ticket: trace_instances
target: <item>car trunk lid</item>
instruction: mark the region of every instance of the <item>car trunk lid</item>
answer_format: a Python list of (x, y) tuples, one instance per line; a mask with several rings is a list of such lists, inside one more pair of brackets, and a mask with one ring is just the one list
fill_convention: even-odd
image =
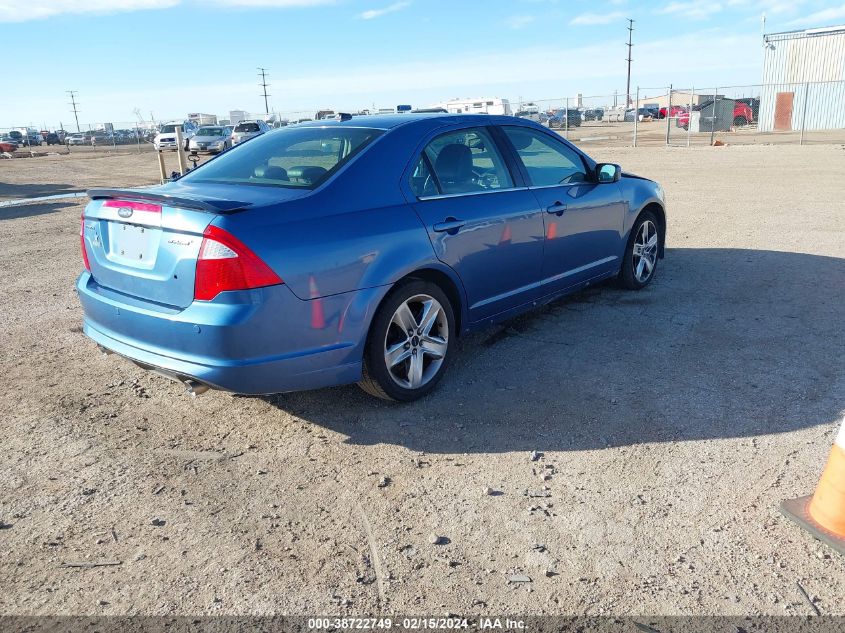
[(162, 186), (143, 189), (94, 189), (87, 192), (91, 200), (84, 211), (82, 229), (91, 272), (96, 282), (105, 287), (138, 298), (171, 307), (184, 308), (193, 302), (197, 260), (205, 231), (219, 215), (242, 212), (251, 208), (307, 195), (309, 191), (267, 187), (250, 187), (205, 183), (201, 186), (175, 182)]

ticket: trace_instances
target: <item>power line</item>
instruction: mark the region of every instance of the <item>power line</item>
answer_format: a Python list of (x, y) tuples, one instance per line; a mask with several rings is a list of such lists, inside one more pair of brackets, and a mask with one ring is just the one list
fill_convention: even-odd
[(258, 67), (262, 81), (259, 85), (263, 87), (263, 95), (265, 103), (265, 113), (269, 115), (268, 96), (267, 89), (268, 85), (270, 85), (266, 83), (266, 75), (267, 77), (266, 68)]
[(66, 92), (70, 95), (71, 99), (72, 111), (73, 111), (77, 127), (77, 133), (81, 132), (81, 131), (78, 119), (78, 111), (77, 107), (78, 105), (75, 99), (75, 95), (78, 94), (78, 91), (70, 90)]

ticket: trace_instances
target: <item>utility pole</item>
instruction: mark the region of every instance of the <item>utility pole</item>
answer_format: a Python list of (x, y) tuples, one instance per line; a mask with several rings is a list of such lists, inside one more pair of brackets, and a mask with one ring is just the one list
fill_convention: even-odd
[(81, 131), (78, 119), (78, 111), (77, 107), (78, 105), (75, 100), (75, 96), (79, 91), (70, 90), (66, 91), (70, 96), (72, 101), (70, 105), (72, 105), (72, 110), (74, 114), (77, 127), (77, 133), (81, 132)]
[[(634, 19), (628, 19), (629, 23), (628, 29), (629, 31), (629, 40), (627, 44), (628, 49), (627, 66), (626, 108), (630, 107), (631, 100), (630, 95), (631, 66), (632, 58), (631, 53), (633, 44), (632, 43), (632, 36)], [(639, 107), (637, 103), (637, 107)]]
[(268, 85), (266, 82), (266, 68), (258, 67), (262, 81), (259, 85), (263, 87), (263, 95), (265, 103), (265, 113), (269, 114), (268, 100), (268, 96), (267, 89)]

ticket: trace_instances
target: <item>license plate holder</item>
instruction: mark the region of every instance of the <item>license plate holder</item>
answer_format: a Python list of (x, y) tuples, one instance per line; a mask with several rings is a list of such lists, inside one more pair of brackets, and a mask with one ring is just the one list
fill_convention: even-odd
[(112, 250), (111, 255), (114, 260), (129, 265), (139, 267), (148, 267), (154, 263), (153, 250), (158, 240), (154, 239), (154, 228), (123, 223), (112, 223)]

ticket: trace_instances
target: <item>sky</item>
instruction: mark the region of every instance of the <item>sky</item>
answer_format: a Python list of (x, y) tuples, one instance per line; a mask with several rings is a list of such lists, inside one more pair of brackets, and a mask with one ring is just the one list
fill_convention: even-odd
[(766, 33), (845, 23), (845, 0), (393, 0), (0, 0), (0, 28), (4, 45), (0, 65), (4, 94), (0, 101), (0, 127), (31, 125), (75, 129), (67, 90), (76, 90), (80, 123), (129, 122), (141, 119), (182, 119), (191, 111), (225, 115), (232, 109), (264, 112), (257, 66), (267, 67), (271, 110), (290, 118), (310, 116), (320, 108), (349, 111), (407, 104), (420, 108), (454, 97), (499, 96), (518, 102), (582, 95), (608, 95), (591, 101), (597, 105), (611, 104), (613, 92), (626, 93), (627, 18), (634, 18), (632, 86), (726, 86), (758, 83), (761, 76), (763, 14)]

